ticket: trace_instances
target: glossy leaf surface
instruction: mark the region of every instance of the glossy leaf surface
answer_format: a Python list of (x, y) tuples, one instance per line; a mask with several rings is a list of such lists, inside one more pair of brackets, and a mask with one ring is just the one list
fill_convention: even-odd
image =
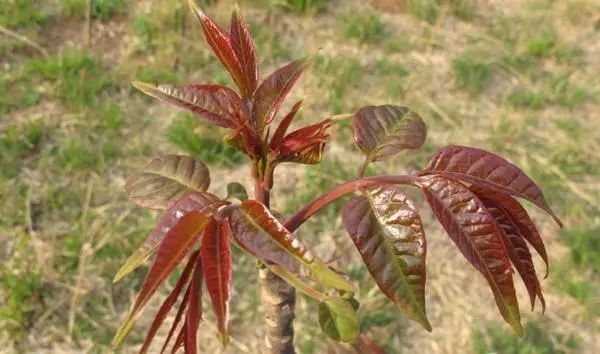
[(199, 237), (202, 230), (206, 225), (208, 221), (206, 214), (198, 211), (192, 211), (181, 217), (166, 235), (160, 244), (154, 261), (150, 269), (147, 274), (136, 299), (134, 306), (117, 332), (113, 341), (114, 346), (118, 345), (127, 335), (133, 327), (141, 311), (151, 297), (162, 283), (181, 261), (190, 250)]
[(392, 156), (405, 149), (416, 149), (422, 146), (426, 138), (426, 127), (419, 115), (405, 107), (386, 105), (380, 106), (369, 106), (359, 109), (354, 117), (353, 122), (354, 139), (359, 148), (366, 154), (370, 156), (371, 161), (381, 160)]
[(245, 98), (251, 98), (257, 86), (258, 78), (258, 71), (257, 58), (253, 41), (246, 25), (241, 18), (237, 11), (234, 11), (232, 15), (230, 30), (230, 39), (232, 48), (240, 64), (244, 82), (244, 87), (242, 91)]
[(540, 188), (520, 168), (497, 155), (480, 149), (462, 146), (449, 146), (441, 149), (433, 155), (422, 174), (438, 174), (451, 177), (500, 192), (508, 193), (529, 200), (550, 214), (558, 224), (562, 226), (561, 222), (551, 209), (544, 197)]
[(117, 282), (142, 264), (156, 251), (160, 243), (171, 229), (174, 227), (182, 216), (191, 211), (213, 211), (221, 205), (227, 204), (227, 202), (220, 201), (217, 197), (209, 193), (195, 192), (183, 197), (165, 212), (155, 227), (150, 233), (143, 243), (132, 253), (114, 277), (113, 282)]
[(358, 325), (358, 321), (355, 308), (345, 299), (341, 298), (333, 298), (324, 301), (319, 304), (318, 311), (318, 321), (321, 328), (329, 337), (337, 341), (346, 342), (351, 342), (355, 340), (358, 334), (359, 329)]
[(224, 344), (228, 343), (229, 303), (231, 295), (232, 269), (232, 255), (230, 247), (229, 238), (230, 233), (229, 226), (226, 221), (216, 222), (218, 221), (212, 220), (205, 230), (201, 248), (202, 265), (205, 272), (206, 286), (212, 302), (213, 308), (217, 322), (217, 326)]
[(301, 128), (287, 135), (283, 140), (280, 146), (280, 155), (278, 159), (279, 162), (290, 162), (306, 164), (315, 164), (320, 162), (322, 158), (326, 144), (329, 140), (328, 130), (331, 125), (331, 120), (327, 119), (319, 123), (309, 126)]
[(493, 201), (484, 198), (480, 198), (503, 232), (503, 239), (512, 263), (518, 271), (529, 294), (532, 310), (534, 307), (535, 299), (537, 295), (542, 305), (543, 311), (545, 311), (545, 301), (542, 293), (541, 288), (533, 263), (531, 254), (525, 241), (519, 233), (518, 227), (514, 224), (509, 216), (501, 209), (496, 206)]
[(164, 301), (154, 318), (141, 349), (140, 348), (140, 353), (146, 353), (148, 350), (150, 345), (158, 330), (164, 321), (189, 279), (195, 266), (199, 252), (196, 251), (191, 254), (187, 263), (179, 279), (171, 292)]
[(482, 202), (465, 186), (459, 182), (445, 177), (433, 175), (420, 177), (417, 183), (422, 189), (433, 212), (451, 238), (465, 257), (487, 280), (494, 295), (499, 310), (503, 317), (512, 327), (517, 334), (521, 336), (523, 332), (520, 321), (520, 315), (512, 277), (512, 271), (509, 256), (503, 242), (501, 230)]
[(412, 201), (408, 199), (398, 186), (387, 186), (367, 192), (348, 201), (343, 208), (342, 215), (345, 226), (370, 273), (381, 290), (410, 318), (418, 322), (427, 330), (431, 332), (431, 326), (427, 318), (425, 306), (425, 289), (426, 275), (425, 271), (426, 241), (422, 223), (417, 210)]
[(248, 88), (245, 80), (244, 71), (240, 62), (234, 51), (230, 38), (227, 32), (206, 15), (200, 8), (195, 5), (194, 0), (188, 0), (190, 7), (197, 18), (199, 20), (203, 30), (206, 41), (212, 49), (219, 60), (229, 73), (236, 84), (242, 92), (248, 92)]
[(262, 261), (276, 263), (292, 273), (300, 273), (302, 263), (308, 268), (310, 278), (327, 286), (343, 290), (354, 291), (354, 286), (341, 276), (325, 265), (323, 261), (315, 257), (306, 245), (286, 229), (283, 225), (263, 204), (253, 200), (244, 200), (238, 209), (233, 210), (229, 218), (232, 236), (238, 245)]
[(300, 59), (292, 62), (276, 70), (263, 81), (258, 87), (255, 93), (252, 109), (252, 116), (257, 127), (261, 130), (272, 121), (281, 105), (290, 91), (305, 69), (307, 65), (307, 59)]
[(527, 212), (520, 203), (508, 194), (502, 193), (489, 189), (478, 187), (473, 185), (469, 188), (482, 199), (489, 199), (497, 208), (501, 209), (510, 220), (518, 228), (518, 234), (522, 237), (535, 249), (545, 262), (546, 268), (546, 276), (548, 275), (549, 263), (547, 254), (543, 240), (535, 224), (530, 217)]
[(133, 82), (134, 87), (146, 94), (160, 100), (190, 111), (216, 125), (226, 128), (235, 128), (243, 124), (249, 114), (248, 110), (241, 98), (232, 90), (224, 86), (208, 84), (196, 84), (177, 87), (170, 85), (160, 85), (156, 86), (151, 84), (139, 82)]
[(210, 184), (210, 177), (208, 168), (203, 163), (188, 156), (176, 155), (164, 155), (155, 158), (139, 173), (129, 178), (125, 184), (125, 188), (128, 194), (130, 200), (143, 207), (160, 210), (166, 209), (170, 207), (184, 195), (193, 192), (203, 192), (207, 190)]

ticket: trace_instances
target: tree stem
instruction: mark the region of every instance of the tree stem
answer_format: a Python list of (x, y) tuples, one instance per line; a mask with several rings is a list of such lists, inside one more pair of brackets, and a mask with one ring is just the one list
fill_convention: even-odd
[[(294, 330), (293, 325), (296, 294), (294, 287), (290, 285), (284, 280), (263, 266), (259, 271), (259, 275), (261, 291), (261, 300), (265, 313), (265, 348), (263, 353), (268, 354), (295, 354), (293, 339), (294, 339)], [(273, 170), (268, 164), (261, 174), (258, 166), (253, 166), (253, 171), (257, 172), (254, 176), (255, 180), (255, 199), (270, 208), (270, 188), (272, 184)]]

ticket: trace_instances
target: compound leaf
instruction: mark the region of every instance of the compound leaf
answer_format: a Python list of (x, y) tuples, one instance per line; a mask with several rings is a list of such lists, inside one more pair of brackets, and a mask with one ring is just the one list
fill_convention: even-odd
[(164, 155), (153, 159), (148, 165), (143, 168), (143, 171), (129, 178), (126, 183), (125, 186), (129, 199), (140, 206), (153, 209), (162, 210), (169, 208), (175, 201), (179, 200), (182, 196), (191, 192), (203, 192), (207, 190), (210, 184), (210, 177), (208, 168), (203, 163), (188, 156), (176, 155)]
[(154, 318), (141, 349), (140, 348), (140, 353), (146, 353), (148, 350), (150, 345), (158, 330), (167, 316), (170, 310), (177, 300), (183, 288), (189, 280), (195, 265), (199, 252), (195, 251), (190, 256), (188, 262), (174, 288), (164, 301)]
[[(190, 285), (190, 292), (184, 327), (185, 332), (183, 337), (185, 350), (186, 353), (195, 354), (197, 353), (197, 333), (200, 322), (202, 319), (202, 285), (204, 277), (203, 260), (203, 254), (196, 258), (196, 266), (195, 266)], [(206, 227), (210, 227), (213, 222), (214, 224), (214, 219), (211, 219)]]
[(377, 285), (408, 317), (418, 322), (427, 330), (431, 332), (431, 326), (427, 318), (425, 304), (425, 290), (426, 274), (425, 270), (426, 242), (422, 223), (417, 210), (412, 201), (408, 199), (398, 186), (386, 186), (367, 192), (348, 201), (343, 208), (342, 215), (345, 226), (350, 236)]
[(405, 107), (389, 105), (383, 105), (381, 106), (369, 106), (359, 109), (355, 115), (353, 121), (354, 138), (356, 143), (361, 150), (370, 157), (371, 161), (381, 160), (392, 156), (405, 149), (416, 149), (422, 146), (426, 138), (426, 127), (421, 117), (414, 112)]
[(497, 155), (480, 149), (462, 146), (448, 146), (437, 151), (432, 157), (422, 174), (437, 174), (446, 176), (504, 193), (508, 193), (529, 200), (550, 214), (562, 228), (562, 223), (553, 212), (545, 199), (541, 190), (530, 177), (525, 174), (520, 168)]
[(205, 211), (214, 210), (218, 207), (228, 203), (219, 200), (217, 197), (209, 193), (197, 192), (193, 192), (183, 197), (167, 210), (145, 240), (128, 258), (116, 274), (112, 282), (117, 282), (145, 262), (157, 249), (160, 243), (171, 229), (175, 226), (183, 215), (194, 210), (200, 210)]
[(527, 212), (519, 202), (509, 195), (492, 190), (473, 185), (469, 188), (483, 200), (484, 198), (490, 200), (497, 208), (501, 209), (510, 220), (518, 228), (518, 234), (522, 237), (535, 249), (545, 262), (546, 268), (546, 276), (547, 278), (549, 267), (549, 262), (544, 243), (535, 224), (530, 217)]
[(542, 305), (542, 311), (545, 311), (545, 301), (541, 290), (541, 286), (534, 267), (531, 254), (524, 239), (520, 234), (519, 229), (509, 216), (491, 200), (480, 196), (480, 199), (500, 227), (503, 232), (503, 241), (513, 264), (519, 273), (528, 292), (530, 298), (532, 310), (533, 310), (536, 296), (538, 296)]
[(501, 314), (520, 337), (523, 332), (520, 320), (520, 315), (512, 277), (512, 270), (509, 257), (502, 238), (502, 231), (481, 201), (465, 186), (459, 182), (442, 176), (421, 176), (417, 182), (422, 189), (433, 212), (451, 238), (465, 257), (487, 280), (495, 297), (496, 303)]
[(320, 162), (322, 158), (326, 144), (329, 140), (328, 130), (331, 125), (331, 119), (327, 119), (319, 123), (301, 128), (292, 132), (284, 137), (279, 148), (279, 153), (278, 162), (290, 162), (306, 164), (316, 164)]
[(202, 230), (206, 225), (209, 219), (206, 214), (199, 211), (192, 211), (182, 216), (168, 232), (160, 244), (156, 257), (148, 272), (139, 292), (133, 307), (118, 330), (112, 342), (112, 346), (118, 346), (131, 330), (145, 305), (161, 284), (181, 261), (190, 250), (199, 237)]

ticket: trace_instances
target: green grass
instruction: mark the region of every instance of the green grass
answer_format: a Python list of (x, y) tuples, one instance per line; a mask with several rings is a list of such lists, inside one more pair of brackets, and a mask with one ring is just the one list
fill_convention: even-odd
[(548, 56), (555, 47), (557, 43), (557, 36), (555, 32), (552, 28), (544, 28), (539, 30), (536, 34), (527, 44), (527, 52), (531, 55), (538, 57)]
[(363, 77), (363, 68), (359, 60), (346, 58), (330, 57), (320, 55), (315, 59), (314, 71), (320, 79), (318, 85), (320, 90), (328, 96), (328, 102), (327, 107), (334, 114), (346, 113), (357, 106), (352, 102), (348, 102), (346, 95), (352, 91), (359, 89), (360, 83)]
[[(107, 21), (113, 16), (120, 13), (124, 13), (126, 9), (127, 1), (123, 0), (92, 0), (91, 13), (92, 17), (103, 21)], [(87, 0), (60, 0), (60, 4), (62, 12), (67, 15), (72, 16), (85, 17), (85, 13), (87, 9)]]
[[(206, 163), (213, 164), (222, 164), (230, 167), (241, 163), (245, 160), (243, 154), (239, 151), (233, 148), (230, 144), (223, 141), (222, 138), (227, 132), (211, 126), (201, 118), (190, 114), (185, 113), (180, 115), (169, 127), (166, 133), (168, 140), (187, 153), (196, 158)], [(202, 130), (200, 134), (195, 131), (198, 126), (202, 126)]]
[(343, 18), (343, 22), (345, 25), (345, 35), (349, 38), (355, 39), (362, 43), (375, 43), (384, 39), (385, 33), (385, 26), (377, 13), (365, 12), (349, 12)]
[(525, 334), (521, 340), (510, 331), (499, 325), (494, 325), (482, 330), (479, 329), (472, 332), (472, 339), (475, 353), (492, 353), (531, 354), (565, 354), (579, 347), (579, 343), (576, 337), (550, 332), (547, 328), (542, 328), (534, 323), (527, 323), (524, 328)]
[(453, 61), (452, 66), (457, 85), (461, 88), (465, 89), (472, 95), (481, 93), (488, 85), (491, 81), (493, 73), (493, 65), (489, 62), (480, 58), (475, 54), (469, 52), (465, 52), (456, 57)]
[(276, 6), (296, 13), (303, 14), (314, 14), (325, 9), (330, 0), (262, 0), (269, 6)]
[(40, 11), (38, 1), (34, 0), (4, 0), (5, 2), (0, 8), (0, 25), (10, 28), (17, 28), (35, 26), (43, 25), (47, 20), (48, 16), (44, 11)]
[(0, 183), (4, 179), (12, 178), (17, 176), (20, 170), (19, 162), (29, 155), (33, 155), (39, 150), (45, 131), (44, 126), (40, 123), (29, 123), (22, 126), (9, 126), (4, 130), (0, 130), (0, 164), (2, 167), (0, 170)]
[(50, 87), (47, 94), (52, 98), (58, 98), (68, 107), (74, 109), (79, 109), (87, 107), (91, 107), (98, 102), (101, 93), (112, 85), (112, 81), (107, 72), (95, 58), (88, 53), (84, 52), (68, 52), (59, 56), (46, 59), (33, 59), (25, 63), (25, 73), (29, 76), (43, 78)]
[(442, 7), (447, 7), (450, 13), (460, 19), (466, 21), (472, 21), (476, 13), (476, 1), (470, 0), (408, 0), (407, 12), (417, 18), (432, 24), (436, 22), (443, 11)]

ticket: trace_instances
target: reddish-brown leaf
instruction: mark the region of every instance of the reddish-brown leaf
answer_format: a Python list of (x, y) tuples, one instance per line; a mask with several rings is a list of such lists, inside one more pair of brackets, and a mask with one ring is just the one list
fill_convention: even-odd
[(234, 242), (263, 262), (271, 262), (280, 265), (287, 270), (297, 274), (301, 268), (301, 263), (307, 266), (310, 278), (324, 285), (347, 291), (356, 291), (355, 287), (345, 279), (327, 266), (323, 261), (315, 257), (306, 245), (286, 229), (283, 225), (262, 203), (252, 200), (244, 200), (240, 206), (232, 211), (228, 219), (231, 227), (231, 235)]
[(320, 162), (322, 158), (326, 144), (330, 137), (327, 132), (331, 124), (331, 119), (327, 119), (319, 123), (299, 129), (287, 135), (283, 140), (280, 147), (280, 155), (277, 162), (292, 162), (306, 164), (315, 164)]
[(133, 86), (148, 95), (181, 108), (188, 110), (216, 125), (227, 128), (235, 128), (243, 125), (249, 116), (249, 110), (237, 93), (230, 89), (221, 85), (207, 84), (197, 84), (187, 85), (179, 88), (169, 85), (155, 85), (139, 82), (133, 82)]
[(229, 226), (226, 221), (217, 222), (213, 221), (206, 228), (201, 246), (202, 264), (206, 274), (206, 286), (212, 302), (213, 308), (217, 322), (217, 327), (220, 333), (223, 344), (228, 343), (229, 300), (230, 302), (232, 274), (232, 257), (229, 240), (230, 231)]
[(167, 316), (170, 310), (177, 300), (183, 288), (187, 283), (191, 275), (195, 265), (199, 252), (197, 251), (191, 254), (187, 263), (177, 283), (171, 292), (164, 301), (154, 318), (141, 349), (140, 348), (140, 353), (146, 353), (155, 335)]
[(290, 63), (276, 70), (270, 75), (260, 84), (255, 93), (252, 109), (252, 116), (256, 126), (261, 130), (272, 121), (281, 105), (288, 94), (307, 66), (307, 59), (301, 59)]
[(480, 199), (500, 227), (503, 232), (503, 241), (513, 264), (519, 273), (529, 294), (532, 310), (533, 310), (535, 302), (535, 297), (538, 296), (542, 305), (542, 310), (545, 311), (545, 301), (542, 293), (541, 288), (533, 263), (531, 254), (525, 241), (519, 233), (518, 227), (514, 224), (509, 216), (500, 208), (496, 206), (494, 202), (489, 199), (480, 197)]
[(294, 105), (289, 113), (282, 119), (275, 132), (270, 142), (270, 149), (275, 150), (279, 148), (290, 125), (294, 119), (297, 113), (300, 109), (302, 105), (303, 101), (301, 100)]
[[(202, 284), (204, 276), (203, 269), (203, 260), (201, 254), (197, 259), (190, 285), (190, 296), (188, 302), (188, 306), (185, 323), (185, 332), (184, 341), (185, 353), (196, 354), (197, 352), (197, 332), (202, 316), (201, 299), (202, 301)], [(215, 219), (211, 219), (206, 227), (211, 227)]]
[(527, 212), (520, 203), (509, 195), (492, 190), (472, 185), (470, 188), (473, 192), (479, 196), (490, 200), (510, 218), (512, 223), (518, 228), (518, 234), (522, 237), (535, 249), (545, 262), (546, 268), (546, 276), (547, 278), (549, 267), (549, 262), (544, 243), (535, 224), (530, 217)]
[(198, 210), (208, 213), (214, 211), (220, 206), (229, 203), (220, 200), (215, 196), (209, 193), (203, 192), (194, 192), (184, 196), (165, 212), (155, 227), (150, 233), (146, 239), (129, 257), (114, 277), (113, 282), (117, 282), (146, 261), (157, 249), (160, 243), (171, 229), (175, 226), (181, 217), (185, 214), (191, 211)]
[(503, 242), (501, 230), (483, 204), (469, 189), (460, 182), (441, 176), (433, 175), (420, 177), (417, 183), (422, 189), (433, 212), (444, 228), (468, 261), (485, 277), (490, 286), (501, 314), (518, 335), (522, 335), (522, 327), (520, 321), (520, 315), (512, 277), (512, 271), (509, 256)]
[(235, 53), (228, 33), (224, 30), (211, 19), (203, 13), (201, 9), (197, 7), (193, 0), (189, 0), (188, 2), (192, 11), (196, 16), (200, 22), (207, 42), (219, 60), (229, 73), (236, 84), (243, 93), (248, 91), (244, 77), (242, 66)]
[(134, 175), (128, 179), (125, 185), (129, 200), (143, 207), (160, 210), (164, 210), (170, 207), (184, 195), (193, 192), (203, 192), (207, 190), (210, 184), (210, 176), (208, 167), (200, 161), (188, 156), (178, 155), (164, 155), (155, 158), (147, 165), (143, 168), (142, 172)]
[(133, 327), (143, 308), (151, 297), (162, 283), (181, 261), (190, 250), (199, 237), (208, 220), (207, 214), (200, 211), (191, 211), (181, 217), (168, 232), (160, 244), (158, 249), (157, 254), (151, 267), (147, 274), (136, 299), (134, 306), (117, 332), (113, 341), (113, 345), (116, 346), (126, 337)]
[(417, 210), (412, 201), (408, 199), (398, 186), (393, 185), (380, 188), (367, 192), (348, 201), (343, 208), (342, 215), (345, 226), (352, 240), (356, 246), (366, 266), (376, 283), (383, 293), (395, 303), (401, 311), (431, 332), (431, 326), (427, 318), (425, 306), (425, 289), (426, 275), (425, 271), (426, 241), (422, 223)]
[(529, 200), (550, 214), (562, 228), (562, 223), (553, 212), (544, 197), (540, 188), (520, 168), (497, 155), (480, 149), (462, 146), (449, 146), (441, 149), (433, 155), (422, 174), (438, 174), (454, 178), (497, 191), (511, 194)]
[(257, 58), (253, 41), (245, 23), (235, 10), (232, 15), (230, 34), (230, 39), (232, 48), (240, 63), (244, 80), (244, 86), (243, 95), (246, 99), (250, 99), (256, 89), (258, 80), (258, 71)]
[(405, 149), (416, 149), (422, 146), (426, 138), (426, 127), (419, 115), (405, 107), (389, 105), (384, 105), (380, 106), (370, 106), (364, 107), (358, 110), (353, 120), (354, 139), (359, 148), (374, 161), (381, 160), (392, 156)]
[[(191, 283), (189, 283), (183, 298), (179, 305), (179, 307), (171, 327), (161, 349), (162, 354), (166, 349), (178, 326), (182, 319), (189, 302), (190, 295), (191, 291)], [(175, 342), (175, 348), (181, 342), (183, 334), (185, 333), (185, 322), (180, 331)], [(197, 259), (196, 257), (194, 264), (197, 264)]]

